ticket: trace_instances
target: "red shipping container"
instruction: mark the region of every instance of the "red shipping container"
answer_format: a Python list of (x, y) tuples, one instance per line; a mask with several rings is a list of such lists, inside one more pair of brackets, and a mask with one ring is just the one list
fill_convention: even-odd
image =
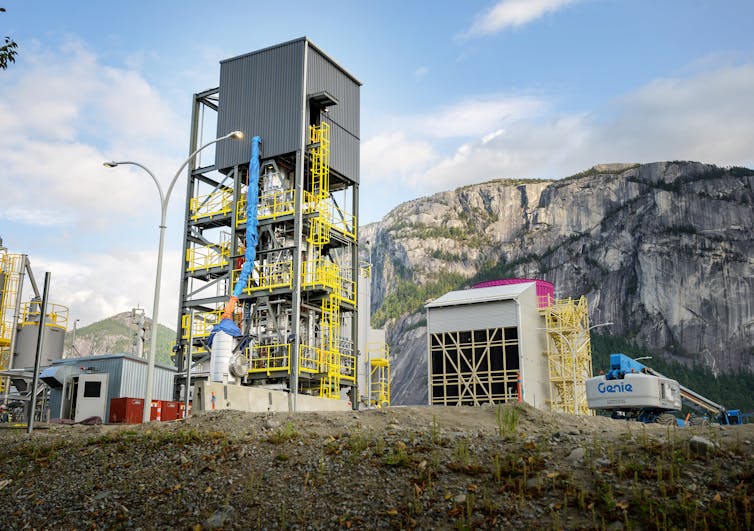
[(150, 421), (161, 421), (161, 414), (162, 412), (161, 401), (155, 400), (151, 403)]
[(179, 420), (179, 402), (175, 401), (161, 401), (162, 411), (161, 420), (166, 421)]
[(144, 403), (143, 399), (139, 398), (120, 397), (111, 399), (109, 417), (109, 423), (118, 423), (137, 424), (142, 422)]

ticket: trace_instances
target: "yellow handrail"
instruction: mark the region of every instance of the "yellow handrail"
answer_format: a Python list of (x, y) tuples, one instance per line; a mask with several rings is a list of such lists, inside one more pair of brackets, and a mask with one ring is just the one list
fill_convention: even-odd
[(248, 347), (244, 350), (249, 363), (248, 373), (263, 373), (269, 375), (273, 372), (286, 371), (290, 372), (290, 361), (291, 343), (280, 344), (258, 345)]
[[(246, 287), (242, 290), (248, 294), (257, 291), (271, 290), (286, 287), (291, 289), (293, 278), (293, 265), (291, 260), (256, 265), (253, 273), (250, 277)], [(233, 269), (231, 283), (235, 285), (237, 279), (240, 273), (241, 269)]]
[(233, 203), (233, 193), (231, 189), (224, 188), (213, 191), (209, 194), (202, 195), (197, 197), (191, 198), (189, 208), (190, 212), (190, 216), (193, 221), (198, 221), (199, 219), (220, 217), (228, 214), (232, 211)]
[[(67, 329), (67, 325), (69, 316), (69, 309), (59, 304), (47, 303), (45, 325), (54, 328)], [(41, 315), (40, 307), (40, 303), (36, 302), (26, 302), (21, 304), (21, 325), (30, 325), (39, 324)]]
[[(220, 321), (222, 310), (218, 309), (210, 311), (194, 311), (194, 316), (193, 323), (191, 323), (191, 314), (184, 314), (182, 317), (182, 338), (188, 340), (191, 335), (195, 338), (203, 338), (209, 336), (214, 326)], [(193, 326), (193, 333), (191, 334), (190, 326)]]
[(205, 270), (216, 267), (224, 267), (228, 265), (230, 254), (230, 242), (226, 241), (219, 244), (215, 247), (204, 246), (188, 248), (186, 251), (186, 260), (188, 264), (187, 271), (194, 272), (200, 270)]

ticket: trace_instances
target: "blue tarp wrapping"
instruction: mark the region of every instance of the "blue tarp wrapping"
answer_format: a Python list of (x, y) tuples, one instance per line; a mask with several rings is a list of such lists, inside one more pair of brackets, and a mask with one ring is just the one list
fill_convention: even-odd
[(256, 255), (256, 249), (258, 237), (258, 222), (257, 218), (260, 163), (259, 145), (261, 142), (261, 137), (255, 135), (252, 139), (252, 149), (249, 168), (249, 176), (247, 206), (246, 243), (245, 258), (240, 275), (234, 287), (233, 292), (233, 297), (239, 297), (247, 283), (253, 269)]
[(222, 319), (219, 323), (214, 326), (211, 332), (207, 342), (208, 345), (211, 346), (215, 335), (219, 330), (233, 337), (237, 337), (241, 335), (241, 331), (239, 327), (230, 319)]

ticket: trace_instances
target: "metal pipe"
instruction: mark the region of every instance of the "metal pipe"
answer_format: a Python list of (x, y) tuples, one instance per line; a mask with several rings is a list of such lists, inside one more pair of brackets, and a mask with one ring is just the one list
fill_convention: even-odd
[[(354, 380), (355, 384), (351, 389), (352, 410), (359, 410), (358, 361), (359, 331), (358, 318), (360, 307), (358, 283), (359, 277), (359, 250), (358, 246), (359, 238), (358, 222), (359, 210), (359, 187), (357, 183), (352, 183), (352, 205), (354, 218), (353, 219), (354, 242), (351, 248), (351, 277), (354, 281), (354, 294), (355, 306), (351, 321), (351, 338), (356, 356), (354, 366)], [(367, 378), (371, 381), (371, 366), (367, 372)], [(367, 336), (364, 343), (366, 347)], [(367, 308), (367, 315), (369, 315)]]
[(191, 378), (191, 372), (193, 352), (193, 326), (194, 310), (192, 307), (189, 312), (190, 319), (189, 322), (189, 339), (186, 353), (184, 357), (187, 366), (186, 371), (185, 398), (184, 414), (184, 418), (187, 418), (189, 414)]
[(41, 307), (40, 313), (41, 317), (38, 328), (36, 351), (34, 368), (30, 401), (29, 405), (27, 429), (27, 433), (32, 433), (33, 428), (39, 372), (40, 360), (43, 346), (47, 303), (51, 273), (46, 271), (45, 276)]

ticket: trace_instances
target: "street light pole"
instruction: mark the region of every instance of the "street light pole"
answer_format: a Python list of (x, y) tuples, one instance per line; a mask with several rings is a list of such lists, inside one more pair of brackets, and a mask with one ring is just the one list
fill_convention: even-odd
[(152, 330), (148, 363), (146, 387), (144, 403), (143, 422), (151, 422), (151, 406), (153, 391), (155, 356), (156, 358), (156, 346), (162, 267), (164, 248), (164, 235), (166, 227), (166, 216), (168, 203), (173, 189), (184, 168), (192, 161), (197, 154), (209, 146), (229, 138), (242, 139), (244, 135), (241, 131), (234, 131), (228, 134), (213, 140), (203, 145), (190, 154), (177, 171), (169, 184), (166, 195), (163, 191), (161, 184), (152, 171), (140, 163), (132, 161), (115, 161), (103, 162), (104, 166), (111, 168), (121, 165), (134, 165), (145, 171), (156, 184), (160, 196), (161, 212), (160, 231), (152, 319)]

